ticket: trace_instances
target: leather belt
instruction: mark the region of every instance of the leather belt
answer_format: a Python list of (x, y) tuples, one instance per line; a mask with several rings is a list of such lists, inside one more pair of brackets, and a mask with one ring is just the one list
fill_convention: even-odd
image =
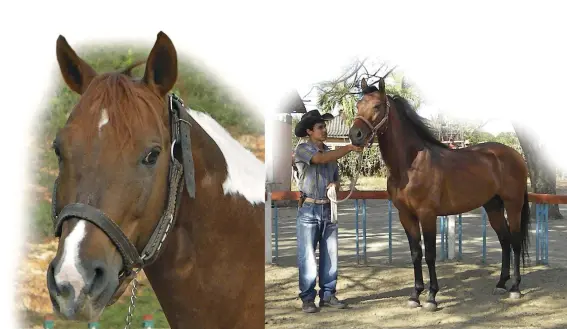
[(328, 199), (315, 199), (307, 197), (308, 198), (305, 198), (304, 202), (307, 202), (317, 204), (325, 204), (330, 203), (330, 200)]

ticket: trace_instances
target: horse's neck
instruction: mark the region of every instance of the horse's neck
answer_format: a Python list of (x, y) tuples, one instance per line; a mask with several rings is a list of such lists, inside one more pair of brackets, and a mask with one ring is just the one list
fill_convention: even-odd
[[(239, 201), (227, 203), (228, 196), (218, 193), (219, 186), (209, 187), (205, 184), (198, 184), (196, 192), (200, 197), (198, 201), (190, 198), (184, 190), (176, 223), (160, 256), (145, 272), (172, 328), (217, 328), (226, 327), (227, 322), (238, 323), (252, 319), (249, 328), (259, 328), (264, 318), (255, 316), (263, 307), (264, 286), (253, 287), (253, 283), (263, 278), (263, 224), (261, 216), (252, 213), (253, 210), (246, 210), (241, 213), (235, 212), (234, 208)], [(232, 297), (227, 299), (228, 292), (241, 283), (247, 292), (236, 291), (242, 295), (237, 302), (245, 304), (237, 307), (237, 311), (226, 312), (234, 308)], [(250, 304), (261, 305), (252, 312), (242, 316), (241, 308), (251, 308)], [(230, 235), (227, 230), (241, 230)], [(259, 277), (252, 276), (252, 272), (261, 273)], [(223, 317), (214, 316), (224, 312)], [(242, 267), (241, 262), (248, 265)], [(216, 292), (218, 297), (212, 297)], [(249, 232), (251, 236), (242, 232)]]
[(392, 178), (398, 180), (402, 178), (407, 172), (411, 168), (413, 160), (417, 154), (418, 150), (423, 149), (423, 142), (417, 136), (408, 123), (402, 121), (399, 116), (395, 108), (390, 114), (386, 129), (383, 134), (379, 135), (378, 140), (381, 155), (388, 169)]
[[(198, 326), (204, 324), (199, 322), (192, 310), (193, 306), (191, 298), (195, 297), (194, 289), (191, 284), (200, 284), (194, 280), (196, 251), (193, 241), (193, 229), (188, 209), (194, 205), (190, 200), (186, 189), (179, 200), (181, 204), (175, 224), (167, 238), (166, 243), (158, 259), (145, 270), (148, 279), (172, 328), (182, 328), (189, 323), (193, 323)], [(198, 185), (196, 193), (200, 193)]]
[[(187, 328), (190, 323), (196, 328), (212, 328), (227, 327), (227, 322), (240, 329), (238, 322), (253, 318), (254, 324), (246, 328), (263, 328), (264, 322), (262, 316), (264, 288), (253, 284), (263, 277), (264, 263), (263, 212), (264, 206), (251, 207), (247, 199), (257, 197), (252, 193), (243, 192), (244, 198), (235, 196), (239, 189), (243, 189), (241, 181), (227, 183), (229, 168), (229, 161), (235, 161), (235, 156), (226, 150), (232, 145), (226, 141), (223, 132), (216, 130), (213, 122), (194, 113), (197, 118), (190, 119), (193, 125), (191, 138), (195, 171), (196, 199), (190, 198), (186, 190), (182, 194), (176, 222), (159, 258), (147, 270), (148, 277), (172, 328)], [(234, 306), (234, 296), (226, 297), (228, 291), (233, 291), (240, 285), (247, 287), (243, 290), (234, 292), (244, 301), (237, 301), (238, 306)], [(243, 314), (241, 310), (251, 307), (260, 309)], [(212, 290), (218, 290), (218, 296), (214, 297)], [(210, 136), (205, 130), (214, 131)], [(229, 190), (225, 189), (224, 185), (229, 185)], [(219, 313), (224, 313), (222, 317), (217, 317)]]

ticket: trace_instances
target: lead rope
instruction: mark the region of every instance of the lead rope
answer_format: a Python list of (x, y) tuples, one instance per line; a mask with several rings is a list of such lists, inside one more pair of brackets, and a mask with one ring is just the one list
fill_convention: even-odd
[[(359, 175), (360, 167), (359, 170), (356, 170), (354, 176), (351, 178), (350, 191), (349, 193), (344, 199), (340, 200), (337, 199), (337, 194), (334, 183), (327, 188), (327, 196), (331, 202), (331, 223), (338, 223), (338, 208), (337, 204), (347, 201), (351, 196), (355, 189), (356, 183), (358, 179)], [(358, 157), (358, 162), (361, 168), (362, 166), (362, 159), (363, 155), (361, 151)]]

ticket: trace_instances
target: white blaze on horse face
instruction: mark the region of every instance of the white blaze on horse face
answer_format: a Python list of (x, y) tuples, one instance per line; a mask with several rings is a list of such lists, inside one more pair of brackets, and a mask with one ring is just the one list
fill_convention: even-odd
[(188, 108), (188, 112), (216, 143), (219, 147), (226, 161), (228, 174), (223, 186), (224, 194), (242, 195), (252, 204), (265, 203), (265, 165), (253, 155), (250, 151), (245, 148), (228, 133), (222, 126), (206, 113), (195, 111)]
[(84, 272), (80, 264), (79, 251), (80, 246), (86, 234), (86, 222), (80, 219), (71, 232), (66, 238), (64, 244), (63, 254), (59, 268), (59, 270), (55, 276), (55, 281), (58, 285), (62, 283), (67, 282), (73, 287), (75, 300), (76, 301), (85, 285), (85, 282), (81, 273)]
[(108, 123), (109, 121), (108, 113), (106, 109), (102, 109), (101, 113), (101, 117), (99, 121), (98, 126), (99, 131), (101, 131), (102, 127)]

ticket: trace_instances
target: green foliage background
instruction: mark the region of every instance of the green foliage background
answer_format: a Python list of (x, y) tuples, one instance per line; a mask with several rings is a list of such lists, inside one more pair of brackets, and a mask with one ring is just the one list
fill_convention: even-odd
[[(264, 119), (259, 115), (254, 115), (247, 109), (243, 101), (235, 97), (226, 86), (222, 85), (216, 77), (202, 69), (203, 65), (195, 60), (178, 55), (178, 79), (172, 91), (181, 97), (187, 106), (199, 111), (207, 112), (234, 135), (251, 134), (255, 135), (264, 134)], [(64, 82), (57, 68), (54, 78), (57, 82), (35, 130), (37, 134), (36, 150), (32, 167), (36, 186), (50, 197), (52, 187), (57, 174), (58, 167), (56, 158), (51, 149), (51, 144), (58, 129), (64, 125), (73, 106), (77, 103), (79, 96), (68, 88)], [(88, 47), (76, 48), (77, 53), (99, 73), (120, 70), (139, 60), (145, 60), (149, 54), (150, 48), (130, 47), (107, 45), (92, 45)], [(32, 218), (28, 231), (33, 233), (30, 238), (35, 239), (47, 237), (52, 234), (50, 209), (51, 205), (45, 194), (38, 193), (33, 201)], [(142, 65), (133, 70), (133, 76), (142, 76), (146, 66)]]

